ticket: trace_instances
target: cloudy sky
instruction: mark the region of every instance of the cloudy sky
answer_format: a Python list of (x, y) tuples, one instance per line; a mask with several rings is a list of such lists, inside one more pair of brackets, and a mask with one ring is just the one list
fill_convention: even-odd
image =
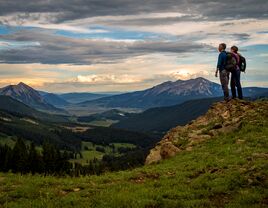
[(268, 87), (268, 0), (227, 0), (223, 1), (207, 0), (82, 0), (0, 0), (0, 87), (9, 84), (15, 84), (22, 81), (38, 89), (54, 92), (85, 91), (93, 92), (141, 90), (169, 80), (186, 79), (202, 76), (212, 81), (219, 82), (214, 76), (215, 66), (218, 54), (216, 47), (221, 42), (226, 42), (229, 47), (235, 44), (240, 48), (240, 52), (247, 58), (248, 64), (247, 74), (242, 74), (242, 82), (244, 86), (257, 86)]

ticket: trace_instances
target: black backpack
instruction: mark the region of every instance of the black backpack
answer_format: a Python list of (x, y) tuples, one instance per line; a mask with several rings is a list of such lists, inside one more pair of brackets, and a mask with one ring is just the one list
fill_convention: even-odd
[(233, 53), (227, 52), (226, 51), (227, 56), (226, 58), (225, 69), (230, 72), (231, 72), (237, 69), (237, 65), (239, 65), (239, 64), (236, 57)]
[(239, 56), (240, 60), (238, 65), (240, 69), (241, 72), (245, 72), (246, 70), (246, 60), (244, 56), (243, 58), (243, 56), (239, 54)]

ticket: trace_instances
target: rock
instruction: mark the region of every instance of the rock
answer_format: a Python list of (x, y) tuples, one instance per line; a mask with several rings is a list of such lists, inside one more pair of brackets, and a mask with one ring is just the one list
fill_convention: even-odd
[(145, 164), (148, 164), (146, 165), (150, 164), (155, 163), (161, 160), (162, 158), (160, 153), (160, 149), (161, 147), (159, 146), (157, 146), (153, 149), (152, 149), (146, 159)]
[(212, 129), (218, 129), (222, 128), (222, 124), (218, 123), (216, 123), (213, 127)]
[(156, 146), (155, 148), (151, 150), (149, 155), (148, 155), (146, 159), (145, 164), (150, 164), (158, 162), (163, 159), (164, 159), (175, 156), (179, 151), (182, 151), (170, 142), (165, 142), (160, 145)]
[(180, 149), (178, 148), (170, 142), (166, 142), (168, 143), (164, 143), (161, 147), (160, 152), (161, 158), (165, 159), (176, 155), (176, 153), (180, 151)]
[(230, 112), (229, 111), (225, 111), (222, 115), (222, 116), (224, 119), (228, 119), (230, 116)]

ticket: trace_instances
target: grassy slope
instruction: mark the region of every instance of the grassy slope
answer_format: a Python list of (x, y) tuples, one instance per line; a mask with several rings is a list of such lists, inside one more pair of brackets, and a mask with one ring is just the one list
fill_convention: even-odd
[(224, 134), (218, 136), (205, 142), (199, 144), (191, 151), (183, 151), (173, 158), (163, 161), (156, 165), (151, 165), (129, 171), (110, 173), (100, 176), (94, 176), (79, 178), (63, 178), (32, 176), (23, 176), (11, 174), (0, 174), (0, 207), (105, 207), (217, 207), (268, 207), (268, 125), (267, 116), (262, 112), (258, 112), (248, 123), (244, 124), (240, 130), (234, 133)]

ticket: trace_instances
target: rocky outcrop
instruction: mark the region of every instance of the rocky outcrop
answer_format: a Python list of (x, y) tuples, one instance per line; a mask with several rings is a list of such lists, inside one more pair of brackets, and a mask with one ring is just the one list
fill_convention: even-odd
[(205, 115), (201, 116), (195, 120), (188, 124), (184, 126), (178, 126), (170, 130), (164, 137), (150, 152), (146, 159), (145, 164), (149, 164), (154, 163), (167, 158), (172, 157), (182, 151), (191, 151), (194, 147), (196, 145), (206, 140), (215, 138), (218, 134), (232, 132), (240, 128), (243, 122), (250, 122), (253, 118), (253, 121), (257, 111), (262, 111), (267, 113), (268, 109), (268, 101), (256, 102), (243, 101), (234, 99), (228, 102), (219, 102), (214, 104)]

